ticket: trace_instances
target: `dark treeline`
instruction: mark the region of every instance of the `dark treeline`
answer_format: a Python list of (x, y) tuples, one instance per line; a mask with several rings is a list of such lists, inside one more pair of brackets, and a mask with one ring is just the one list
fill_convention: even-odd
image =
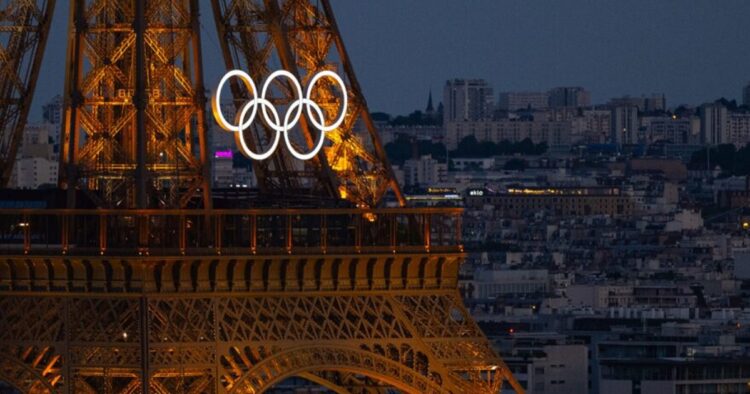
[(391, 126), (436, 126), (442, 124), (442, 115), (434, 113), (432, 114), (427, 114), (418, 110), (406, 115), (399, 115), (394, 117), (389, 114), (381, 112), (376, 112), (371, 114), (374, 121), (384, 122)]
[(465, 137), (455, 150), (446, 153), (445, 144), (421, 140), (414, 141), (405, 135), (401, 135), (394, 141), (386, 144), (385, 149), (388, 156), (392, 163), (400, 165), (407, 159), (429, 155), (441, 162), (445, 162), (447, 153), (453, 158), (485, 158), (502, 155), (537, 155), (545, 153), (548, 149), (547, 144), (543, 142), (536, 144), (527, 138), (522, 141), (513, 143), (505, 140), (498, 143), (487, 141), (480, 142), (473, 136)]
[[(734, 175), (742, 176), (750, 174), (750, 144), (738, 149), (732, 144), (722, 144), (710, 148), (710, 156), (709, 169), (713, 170), (717, 165), (726, 176)], [(693, 170), (703, 170), (707, 169), (707, 154), (709, 154), (708, 149), (703, 149), (694, 152), (689, 163), (689, 168)]]

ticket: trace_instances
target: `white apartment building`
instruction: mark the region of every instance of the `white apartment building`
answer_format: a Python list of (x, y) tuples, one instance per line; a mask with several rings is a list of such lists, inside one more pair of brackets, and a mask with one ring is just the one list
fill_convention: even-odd
[(587, 107), (591, 105), (591, 93), (582, 87), (557, 87), (549, 90), (549, 106), (553, 108), (568, 107), (578, 108), (579, 107)]
[(730, 142), (729, 133), (729, 116), (727, 108), (718, 103), (713, 103), (709, 104), (705, 104), (701, 106), (701, 135), (703, 143), (714, 145), (728, 143)]
[(584, 110), (580, 116), (575, 116), (570, 119), (571, 125), (571, 143), (591, 143), (598, 144), (605, 143), (609, 140), (611, 124), (612, 114), (610, 110)]
[(590, 307), (596, 309), (603, 309), (611, 307), (622, 307), (630, 305), (632, 302), (633, 287), (626, 285), (609, 285), (587, 284), (576, 284), (565, 289), (565, 295), (568, 300), (570, 305), (574, 307)]
[(41, 186), (53, 186), (57, 184), (58, 178), (58, 157), (54, 150), (53, 136), (57, 126), (52, 124), (44, 123), (29, 124), (25, 127), (23, 137), (12, 172), (9, 187), (20, 189), (35, 189)]
[(735, 145), (738, 149), (750, 143), (750, 113), (733, 113), (729, 115), (728, 133), (730, 142)]
[(608, 105), (612, 107), (625, 106), (634, 106), (638, 107), (639, 111), (649, 112), (656, 111), (662, 111), (666, 110), (666, 99), (664, 94), (653, 94), (649, 96), (633, 97), (628, 96), (610, 99)]
[(407, 126), (390, 126), (386, 125), (378, 128), (378, 132), (380, 140), (383, 145), (390, 143), (398, 139), (399, 136), (405, 136), (419, 140), (438, 141), (443, 139), (445, 135), (445, 129), (441, 126), (427, 126), (423, 125)]
[(54, 187), (57, 183), (58, 179), (58, 164), (57, 160), (52, 160), (42, 157), (27, 157), (16, 160), (13, 170), (10, 182), (10, 187), (17, 189), (36, 189), (42, 186)]
[(588, 392), (588, 348), (582, 344), (550, 344), (529, 349), (519, 348), (514, 350), (515, 355), (503, 357), (520, 384), (526, 388), (526, 393), (533, 394), (544, 394), (548, 393), (561, 394), (576, 394)]
[(493, 90), (485, 80), (479, 79), (455, 79), (447, 81), (444, 90), (443, 98), (444, 108), (444, 124), (456, 121), (477, 121), (491, 119), (494, 111), (494, 103)]
[(650, 143), (659, 142), (664, 142), (674, 144), (692, 144), (700, 142), (693, 133), (693, 122), (688, 118), (678, 118), (663, 116), (658, 117), (645, 117), (641, 119), (641, 123), (645, 130), (646, 141)]
[(471, 284), (474, 288), (474, 292), (473, 297), (483, 299), (505, 294), (526, 294), (539, 292), (543, 293), (547, 291), (549, 287), (549, 279), (548, 270), (544, 269), (520, 270), (503, 270), (480, 268), (474, 272), (474, 278)]
[(499, 96), (499, 109), (507, 111), (515, 111), (527, 109), (543, 110), (548, 108), (549, 102), (549, 92), (502, 92)]
[(640, 126), (638, 116), (638, 108), (635, 106), (621, 106), (612, 108), (611, 123), (611, 137), (613, 142), (619, 145), (626, 144), (634, 144), (640, 142), (641, 139), (639, 133)]
[(425, 155), (418, 159), (410, 159), (405, 161), (402, 170), (403, 170), (404, 184), (407, 186), (424, 187), (434, 185), (447, 180), (448, 165), (444, 163), (440, 163), (429, 155)]

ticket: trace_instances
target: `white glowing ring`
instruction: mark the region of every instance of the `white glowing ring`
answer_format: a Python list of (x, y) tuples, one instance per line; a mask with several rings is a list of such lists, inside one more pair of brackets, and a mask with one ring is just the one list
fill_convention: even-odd
[[(325, 141), (325, 133), (336, 129), (344, 122), (348, 105), (348, 100), (345, 83), (336, 73), (326, 70), (320, 72), (313, 76), (304, 97), (300, 83), (293, 74), (285, 70), (278, 70), (271, 74), (264, 83), (259, 96), (255, 83), (248, 74), (240, 70), (231, 70), (220, 81), (212, 101), (212, 107), (215, 119), (222, 129), (235, 133), (235, 139), (243, 154), (254, 160), (265, 160), (277, 149), (280, 138), (280, 133), (284, 133), (284, 139), (288, 149), (293, 156), (301, 160), (308, 160), (318, 154)], [(325, 125), (324, 113), (320, 106), (311, 99), (314, 86), (322, 77), (331, 77), (341, 88), (343, 99), (340, 115), (332, 125)], [(220, 105), (220, 97), (222, 90), (228, 79), (233, 77), (241, 79), (248, 91), (252, 92), (252, 99), (242, 106), (235, 120), (235, 124), (230, 124), (223, 115)], [(313, 150), (307, 153), (301, 153), (294, 148), (289, 137), (289, 130), (299, 123), (303, 113), (303, 105), (309, 121), (314, 127), (320, 130), (321, 134)], [(257, 153), (252, 151), (245, 140), (243, 131), (252, 125), (258, 112), (258, 106), (262, 107), (260, 113), (266, 125), (276, 133), (269, 149), (263, 153)], [(277, 110), (270, 101), (265, 98), (270, 85), (277, 77), (285, 77), (291, 81), (297, 98), (290, 104), (283, 118), (283, 124)]]
[(220, 94), (226, 82), (233, 77), (238, 77), (245, 85), (248, 91), (250, 91), (255, 98), (257, 95), (257, 89), (255, 84), (251, 77), (245, 72), (241, 70), (233, 70), (225, 74), (220, 81), (212, 101), (212, 108), (214, 116), (220, 127), (227, 131), (240, 132), (251, 125), (257, 112), (257, 106), (254, 106), (250, 117), (246, 125), (232, 125), (226, 120), (221, 109), (220, 102)]
[[(344, 81), (335, 73), (327, 69), (316, 74), (310, 81), (306, 95), (307, 108), (307, 113), (311, 123), (323, 132), (327, 132), (338, 128), (344, 121), (348, 104), (348, 99)], [(326, 126), (321, 123), (316, 122), (314, 117), (310, 111), (314, 104), (319, 113), (320, 108), (314, 102), (310, 101), (312, 91), (317, 81), (321, 78), (327, 76), (333, 78), (339, 86), (341, 88), (343, 100), (342, 111), (337, 120), (331, 126)]]

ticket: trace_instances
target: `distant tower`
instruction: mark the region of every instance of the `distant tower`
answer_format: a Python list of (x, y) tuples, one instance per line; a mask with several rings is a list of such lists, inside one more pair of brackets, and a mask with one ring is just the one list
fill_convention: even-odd
[(455, 79), (447, 81), (444, 90), (444, 96), (443, 103), (445, 104), (444, 123), (453, 122), (476, 121), (491, 119), (494, 108), (494, 99), (493, 90), (485, 80), (479, 79)]
[(432, 92), (430, 88), (428, 99), (428, 102), (426, 107), (425, 112), (426, 115), (431, 116), (435, 114), (433, 103)]
[(750, 82), (749, 82), (743, 87), (742, 94), (742, 104), (745, 106), (750, 106)]
[(702, 143), (710, 145), (715, 145), (729, 143), (728, 127), (729, 123), (729, 116), (727, 108), (722, 104), (717, 102), (702, 105), (700, 113), (701, 121), (701, 129)]
[(613, 142), (619, 145), (634, 144), (639, 142), (638, 133), (639, 126), (638, 117), (638, 107), (630, 105), (632, 106), (620, 106), (616, 107), (611, 110), (611, 134)]

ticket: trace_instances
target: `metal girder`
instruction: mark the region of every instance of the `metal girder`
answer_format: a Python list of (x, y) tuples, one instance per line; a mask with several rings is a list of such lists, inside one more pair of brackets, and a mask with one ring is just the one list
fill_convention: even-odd
[(71, 5), (69, 28), (64, 125), (62, 134), (60, 184), (69, 191), (68, 200), (70, 208), (75, 206), (74, 197), (76, 189), (85, 190), (100, 206), (113, 208), (178, 208), (190, 206), (193, 200), (203, 200), (191, 206), (211, 207), (207, 159), (205, 106), (197, 0), (148, 1), (142, 0), (74, 0)]
[[(16, 387), (51, 387), (55, 391), (96, 392), (135, 393), (145, 384), (154, 393), (261, 393), (289, 377), (300, 376), (339, 391), (376, 392), (389, 387), (408, 393), (497, 393), (503, 387), (522, 390), (465, 309), (457, 289), (458, 266), (464, 255), (456, 253), (439, 255), (416, 255), (236, 256), (209, 258), (95, 258), (10, 256), (0, 261), (0, 308), (4, 313), (0, 328), (0, 376)], [(145, 356), (149, 367), (142, 367)]]
[(0, 136), (0, 188), (8, 186), (31, 105), (48, 35), (55, 4), (55, 0), (38, 1), (30, 0), (2, 0), (0, 4), (0, 73)]
[[(267, 191), (303, 187), (324, 196), (349, 200), (358, 208), (211, 210), (208, 184), (205, 110), (197, 0), (73, 0), (71, 5), (61, 158), (60, 185), (69, 191), (69, 208), (75, 208), (75, 190), (85, 190), (101, 209), (20, 210), (0, 212), (5, 250), (0, 268), (0, 379), (31, 393), (260, 393), (291, 376), (302, 376), (336, 391), (384, 392), (393, 388), (410, 393), (494, 393), (507, 386), (522, 394), (523, 390), (463, 307), (457, 287), (458, 267), (462, 259), (460, 209), (438, 208), (376, 209), (389, 188), (405, 204), (370, 116), (327, 0), (212, 0), (227, 66), (246, 70), (258, 80), (268, 75), (274, 59), (306, 85), (316, 72), (341, 67), (350, 109), (342, 127), (327, 134), (327, 147), (303, 169), (280, 149), (271, 161), (254, 163), (257, 176)], [(331, 119), (341, 107), (341, 93), (323, 80), (312, 95)], [(270, 131), (261, 125), (251, 131), (250, 144), (262, 146)], [(303, 120), (297, 144), (310, 146), (314, 134)], [(248, 98), (238, 85), (231, 87), (235, 101)], [(288, 87), (281, 83), (273, 89), (288, 93)]]
[[(327, 142), (323, 151), (307, 165), (315, 168), (313, 179), (300, 179), (292, 164), (291, 155), (279, 148), (271, 160), (252, 162), (261, 186), (270, 191), (281, 188), (302, 185), (315, 188), (326, 196), (348, 200), (360, 207), (376, 207), (389, 189), (393, 191), (400, 204), (405, 206), (405, 200), (395, 179), (336, 24), (332, 9), (327, 0), (316, 2), (305, 0), (212, 0), (214, 14), (226, 65), (230, 69), (243, 69), (258, 81), (264, 79), (275, 70), (273, 64), (277, 64), (299, 77), (304, 87), (317, 72), (330, 69), (342, 74), (346, 82), (349, 107), (345, 120), (341, 127), (326, 134)], [(341, 94), (331, 82), (317, 84), (313, 96), (320, 102), (327, 119), (336, 119), (342, 104)], [(260, 123), (246, 132), (246, 138), (254, 149), (265, 150), (275, 132)], [(304, 120), (301, 124), (302, 138), (297, 143), (310, 149), (318, 134)], [(233, 80), (232, 88), (236, 109), (250, 96)], [(286, 97), (280, 101), (289, 104), (294, 94), (286, 82), (276, 84)]]

